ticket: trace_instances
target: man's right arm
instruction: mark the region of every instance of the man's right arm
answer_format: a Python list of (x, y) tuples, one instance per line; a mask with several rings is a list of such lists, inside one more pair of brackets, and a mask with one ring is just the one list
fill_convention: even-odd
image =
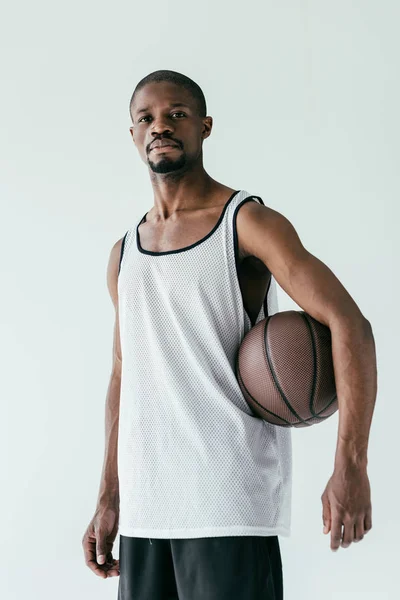
[(112, 246), (107, 269), (107, 284), (110, 295), (115, 308), (115, 319), (113, 340), (112, 369), (105, 404), (105, 445), (104, 460), (97, 504), (119, 508), (119, 487), (117, 467), (117, 455), (119, 412), (122, 361), (120, 339), (118, 301), (118, 273), (122, 241), (123, 237)]
[(112, 553), (113, 544), (118, 531), (119, 523), (119, 487), (117, 461), (120, 394), (122, 361), (119, 326), (118, 297), (118, 272), (123, 237), (112, 246), (107, 269), (107, 283), (111, 298), (115, 308), (115, 320), (113, 342), (113, 355), (111, 376), (107, 392), (105, 407), (105, 445), (104, 460), (96, 509), (94, 514), (84, 534), (82, 541), (86, 565), (97, 575), (103, 578), (119, 575), (119, 559), (114, 559)]

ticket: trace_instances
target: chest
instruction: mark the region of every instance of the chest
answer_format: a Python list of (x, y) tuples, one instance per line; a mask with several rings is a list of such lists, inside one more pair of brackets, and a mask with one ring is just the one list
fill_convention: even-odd
[[(184, 221), (172, 222), (167, 225), (158, 226), (143, 220), (138, 227), (138, 242), (140, 247), (146, 251), (159, 253), (188, 248), (211, 235), (218, 223), (219, 215), (211, 213), (200, 218), (194, 218)], [(244, 306), (252, 324), (258, 315), (268, 288), (271, 273), (261, 260), (247, 252), (244, 243), (240, 218), (235, 221), (237, 236), (237, 276)]]

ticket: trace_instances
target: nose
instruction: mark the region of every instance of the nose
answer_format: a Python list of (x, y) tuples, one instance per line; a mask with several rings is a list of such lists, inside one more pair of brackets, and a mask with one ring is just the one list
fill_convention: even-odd
[(168, 126), (162, 117), (159, 119), (155, 118), (153, 122), (153, 124), (151, 128), (152, 135), (156, 135), (154, 134), (160, 135), (166, 132), (172, 133), (172, 129), (169, 124)]
[(150, 150), (152, 146), (155, 141), (161, 136), (161, 139), (165, 141), (164, 142), (168, 139), (170, 139), (172, 144), (177, 145), (177, 143), (173, 138), (171, 129), (166, 128), (168, 129), (160, 129), (158, 134), (156, 136), (156, 132), (152, 133), (152, 138), (149, 144), (149, 148)]

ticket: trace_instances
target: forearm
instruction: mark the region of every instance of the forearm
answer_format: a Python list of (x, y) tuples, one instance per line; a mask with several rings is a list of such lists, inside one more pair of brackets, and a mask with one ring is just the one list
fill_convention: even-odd
[(120, 376), (113, 374), (110, 379), (106, 400), (105, 415), (105, 444), (104, 459), (99, 492), (97, 504), (115, 504), (119, 505), (119, 487), (117, 462), (118, 442), (119, 408), (121, 380)]
[(332, 348), (336, 386), (339, 408), (339, 422), (337, 443), (335, 459), (335, 468), (344, 464), (352, 463), (357, 466), (367, 467), (367, 455), (369, 434), (375, 404), (377, 389), (377, 372), (375, 344), (370, 322), (362, 319), (353, 321), (339, 320), (330, 326), (332, 335)]

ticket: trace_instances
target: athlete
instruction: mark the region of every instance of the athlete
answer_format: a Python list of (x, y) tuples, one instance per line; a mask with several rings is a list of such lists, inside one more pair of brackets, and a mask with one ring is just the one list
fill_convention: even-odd
[[(86, 563), (100, 578), (119, 576), (118, 600), (283, 600), (283, 572), (278, 536), (290, 536), (292, 465), (291, 431), (255, 417), (242, 395), (235, 373), (235, 357), (244, 335), (259, 321), (278, 311), (277, 282), (304, 311), (331, 328), (340, 421), (335, 469), (322, 496), (324, 533), (331, 531), (332, 551), (362, 539), (372, 526), (370, 492), (367, 470), (367, 444), (376, 392), (376, 357), (371, 325), (330, 269), (305, 249), (291, 223), (284, 216), (264, 204), (260, 197), (219, 183), (203, 167), (203, 142), (210, 136), (213, 124), (201, 88), (191, 79), (175, 71), (156, 71), (138, 82), (130, 102), (131, 133), (134, 144), (149, 171), (155, 205), (112, 246), (107, 273), (107, 283), (115, 309), (113, 364), (106, 402), (106, 443), (103, 469), (96, 511), (82, 539)], [(120, 535), (119, 560), (113, 558), (112, 549), (118, 531)]]

